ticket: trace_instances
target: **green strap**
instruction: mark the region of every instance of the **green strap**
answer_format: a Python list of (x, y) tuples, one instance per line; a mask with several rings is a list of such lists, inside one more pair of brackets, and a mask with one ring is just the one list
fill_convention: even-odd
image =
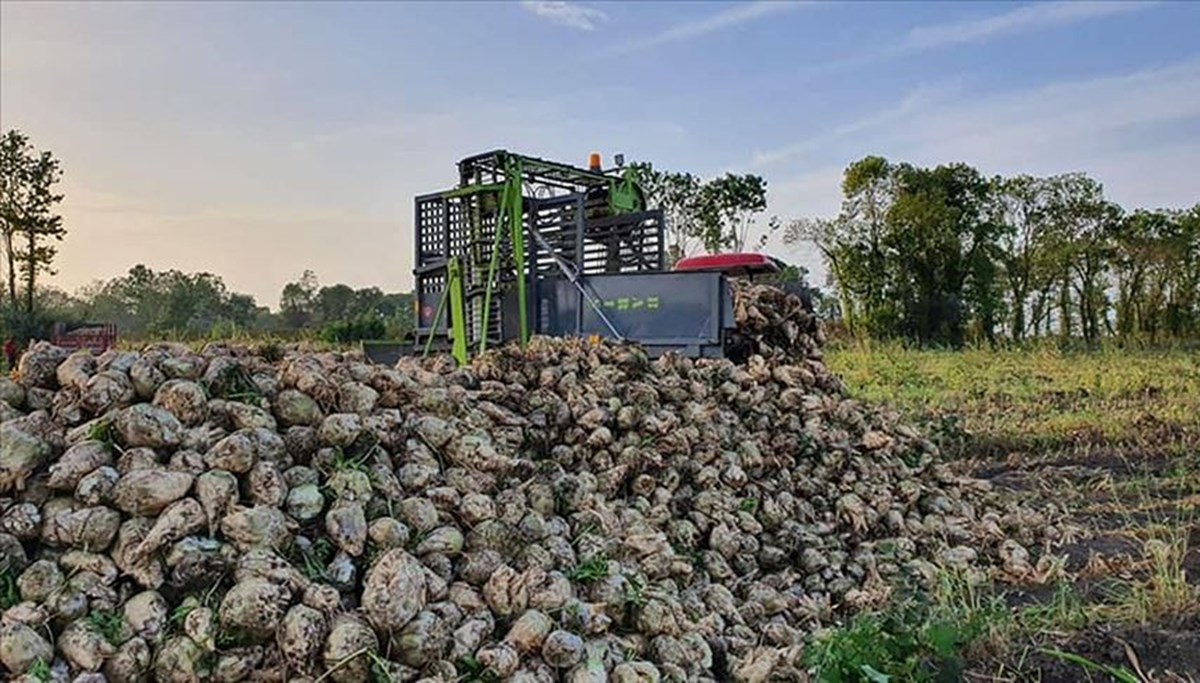
[[(487, 326), (490, 319), (490, 310), (494, 284), (499, 262), (501, 237), (503, 233), (502, 225), (499, 220), (495, 228), (490, 264), (486, 282), (482, 324), (483, 330), (479, 344), (479, 352), (483, 353), (487, 347)], [(510, 201), (510, 192), (505, 191), (501, 196), (500, 207), (500, 214), (501, 220), (505, 213), (507, 206)]]
[(519, 159), (514, 159), (509, 163), (508, 174), (509, 191), (512, 195), (509, 208), (511, 212), (511, 228), (513, 255), (515, 264), (518, 294), (520, 342), (523, 348), (527, 345), (529, 338), (528, 303), (527, 296), (524, 240), (522, 179), (523, 169)]
[(456, 256), (448, 261), (448, 291), (450, 299), (452, 330), (452, 352), (454, 357), (460, 365), (465, 365), (468, 359), (467, 338), (463, 284), (463, 275), (460, 261)]
[(451, 198), (467, 196), (478, 193), (489, 192), (498, 192), (506, 189), (506, 183), (495, 183), (491, 184), (473, 185), (440, 193), (443, 198)]

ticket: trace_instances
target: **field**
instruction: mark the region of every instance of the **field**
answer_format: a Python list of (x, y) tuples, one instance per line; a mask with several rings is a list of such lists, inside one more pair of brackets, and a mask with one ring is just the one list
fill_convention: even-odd
[[(1014, 498), (1061, 505), (1080, 533), (1046, 552), (1033, 579), (971, 587), (948, 581), (945, 593), (933, 597), (935, 615), (953, 625), (971, 624), (971, 634), (938, 653), (946, 661), (959, 660), (968, 681), (1200, 681), (1200, 405), (1200, 353), (1115, 350), (1067, 354), (1054, 349), (946, 352), (908, 350), (894, 345), (844, 346), (830, 351), (828, 362), (858, 398), (889, 405), (922, 424), (959, 468), (1010, 492)], [(931, 628), (928, 616), (899, 622), (913, 633), (891, 643), (897, 658), (939, 650), (937, 641), (919, 642)], [(842, 655), (853, 651), (854, 639), (886, 631), (888, 614), (851, 626), (838, 635)]]

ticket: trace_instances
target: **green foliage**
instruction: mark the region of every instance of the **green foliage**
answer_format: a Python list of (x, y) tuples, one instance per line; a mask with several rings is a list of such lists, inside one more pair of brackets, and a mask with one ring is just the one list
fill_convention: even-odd
[(407, 293), (385, 293), (377, 287), (354, 289), (344, 284), (320, 286), (315, 274), (306, 269), (299, 281), (286, 284), (280, 298), (281, 318), (288, 327), (316, 329), (318, 339), (330, 343), (343, 343), (374, 339), (401, 338), (411, 330), (413, 325), (413, 297)]
[(602, 580), (608, 576), (608, 561), (606, 557), (602, 555), (597, 555), (579, 564), (568, 573), (568, 578), (577, 583), (587, 584)]
[(282, 361), (285, 355), (284, 349), (278, 340), (274, 339), (269, 339), (257, 345), (256, 353), (264, 360), (270, 363), (276, 363)]
[(210, 273), (186, 273), (176, 270), (158, 272), (140, 264), (134, 266), (123, 276), (95, 283), (80, 290), (71, 311), (76, 319), (102, 321), (116, 324), (121, 336), (169, 338), (204, 337), (217, 334), (224, 338), (234, 337), (245, 331), (255, 329), (265, 310), (258, 307), (250, 296), (229, 291), (221, 277)]
[(391, 673), (391, 663), (374, 651), (368, 651), (366, 654), (370, 661), (369, 673), (372, 683), (393, 683), (394, 679)]
[(22, 339), (49, 337), (54, 322), (102, 322), (115, 324), (122, 339), (174, 339), (248, 340), (268, 338), (260, 349), (277, 359), (283, 356), (280, 338), (310, 335), (325, 343), (346, 343), (366, 339), (403, 338), (413, 327), (412, 295), (408, 293), (385, 293), (375, 287), (355, 290), (341, 284), (319, 288), (310, 271), (300, 283), (288, 283), (277, 316), (245, 294), (229, 291), (222, 278), (210, 273), (186, 273), (176, 270), (156, 271), (139, 264), (120, 277), (91, 284), (72, 295), (39, 286), (33, 312), (0, 308), (0, 330)]
[(44, 659), (37, 659), (29, 668), (26, 673), (32, 680), (39, 681), (43, 683), (49, 683), (54, 678), (52, 669), (49, 662)]
[(56, 319), (55, 312), (38, 307), (36, 303), (32, 313), (21, 308), (7, 307), (0, 310), (0, 340), (10, 337), (23, 342), (33, 339), (49, 337)]
[(669, 172), (656, 169), (649, 163), (633, 163), (629, 168), (645, 193), (648, 207), (662, 210), (667, 224), (669, 257), (672, 263), (702, 248), (710, 254), (723, 250), (744, 251), (750, 243), (750, 235), (755, 225), (755, 217), (766, 209), (766, 181), (762, 177), (750, 174), (738, 175), (732, 173), (705, 181), (689, 173)]
[(959, 680), (966, 663), (964, 656), (967, 649), (987, 634), (995, 623), (1006, 618), (999, 605), (972, 599), (965, 602), (952, 595), (940, 595), (936, 600), (917, 594), (896, 598), (882, 611), (860, 613), (844, 626), (817, 636), (806, 650), (806, 663), (815, 673), (815, 680), (822, 683), (893, 682), (934, 682)]
[(115, 443), (115, 430), (111, 421), (102, 419), (92, 423), (88, 431), (88, 439), (106, 444), (111, 448)]
[(334, 547), (327, 539), (321, 538), (313, 542), (308, 548), (302, 549), (297, 545), (293, 546), (293, 554), (292, 563), (299, 566), (302, 572), (310, 580), (320, 582), (328, 582), (326, 570), (334, 555)]
[(214, 639), (217, 650), (228, 650), (250, 645), (253, 643), (253, 639), (239, 629), (233, 628), (220, 628), (216, 634)]
[(262, 392), (247, 369), (239, 364), (231, 364), (222, 370), (215, 381), (206, 388), (213, 397), (226, 400), (250, 403), (262, 398)]
[(1110, 677), (1119, 683), (1141, 683), (1141, 679), (1135, 674), (1127, 669), (1109, 666), (1094, 662), (1082, 656), (1053, 649), (1041, 649), (1040, 652), (1065, 662), (1078, 665), (1086, 670), (1104, 674)]
[(20, 593), (17, 584), (17, 572), (6, 563), (0, 569), (0, 612), (14, 606), (20, 602)]
[(168, 618), (168, 624), (177, 632), (182, 632), (186, 619), (191, 612), (200, 607), (199, 603), (189, 602), (185, 602), (172, 609)]
[(1111, 250), (1109, 259), (1116, 291), (1114, 306), (1117, 333), (1123, 337), (1141, 339), (1154, 343), (1164, 338), (1180, 338), (1200, 333), (1200, 204), (1187, 211), (1136, 211), (1110, 227)]
[(115, 646), (119, 646), (122, 641), (122, 636), (125, 629), (124, 617), (120, 613), (94, 610), (87, 615), (88, 623), (95, 629), (108, 641)]
[(973, 168), (959, 163), (925, 170), (908, 164), (893, 164), (880, 157), (866, 157), (847, 168), (842, 188), (846, 196), (840, 216), (832, 220), (810, 219), (795, 222), (785, 230), (784, 242), (810, 241), (817, 245), (826, 260), (851, 332), (876, 337), (905, 337), (929, 344), (962, 346), (970, 319), (979, 318), (987, 331), (992, 329), (999, 307), (994, 263), (997, 226), (987, 219), (988, 184)]
[(456, 670), (459, 675), (459, 680), (463, 683), (498, 683), (501, 679), (494, 671), (485, 666), (472, 656), (468, 656), (459, 659), (455, 663)]
[(662, 210), (666, 224), (669, 259), (671, 263), (693, 253), (698, 245), (698, 236), (701, 232), (702, 210), (699, 199), (702, 182), (699, 178), (689, 173), (669, 172), (656, 169), (649, 163), (632, 163), (629, 168), (645, 194), (648, 207)]
[(630, 575), (626, 577), (626, 584), (623, 593), (622, 600), (627, 610), (635, 610), (644, 606), (646, 602), (645, 592), (646, 586), (644, 582), (636, 576)]
[(282, 290), (280, 304), (280, 311), (287, 325), (294, 328), (304, 327), (310, 323), (314, 308), (317, 286), (316, 274), (310, 270), (305, 270), (300, 280), (296, 282), (287, 283)]
[(701, 225), (699, 236), (706, 250), (711, 253), (726, 250), (737, 252), (745, 251), (748, 244), (750, 231), (754, 224), (754, 216), (766, 210), (766, 182), (762, 177), (750, 174), (738, 175), (728, 173), (704, 184), (700, 189), (699, 198)]
[(387, 326), (384, 320), (378, 317), (363, 315), (349, 320), (341, 320), (327, 324), (321, 328), (317, 335), (320, 340), (329, 343), (344, 343), (364, 340), (383, 339), (387, 333)]
[(843, 177), (843, 207), (835, 218), (799, 218), (784, 228), (784, 243), (810, 242), (820, 250), (838, 297), (838, 311), (852, 335), (879, 339), (903, 338), (926, 345), (960, 347), (974, 340), (994, 343), (1000, 333), (1016, 340), (1035, 335), (1079, 336), (1088, 343), (1113, 334), (1129, 339), (1195, 338), (1200, 332), (1200, 204), (1184, 211), (1135, 211), (1129, 215), (1105, 197), (1101, 184), (1080, 172), (1042, 178), (1027, 176), (984, 178), (975, 168), (959, 163), (923, 168), (870, 155), (849, 165)]
[[(33, 316), (38, 274), (53, 275), (52, 263), (58, 251), (52, 242), (61, 241), (66, 233), (61, 216), (54, 213), (54, 206), (63, 200), (63, 195), (54, 193), (53, 188), (61, 179), (61, 165), (51, 152), (36, 150), (26, 135), (18, 130), (8, 130), (0, 139), (0, 258), (0, 271), (4, 275), (8, 308), (13, 311), (21, 309), (26, 316)], [(18, 274), (23, 286), (24, 302), (18, 300)]]

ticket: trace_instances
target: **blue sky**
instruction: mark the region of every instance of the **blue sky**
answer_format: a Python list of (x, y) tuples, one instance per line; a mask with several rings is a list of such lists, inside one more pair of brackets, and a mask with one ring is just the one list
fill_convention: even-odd
[[(135, 263), (221, 273), (229, 285), (275, 307), (282, 285), (312, 267), (323, 281), (398, 289), (410, 286), (412, 196), (453, 185), (456, 160), (497, 146), (582, 164), (593, 150), (705, 175), (747, 170), (767, 177), (771, 212), (786, 218), (837, 212), (841, 169), (868, 153), (924, 164), (964, 161), (989, 174), (1088, 172), (1104, 183), (1110, 197), (1127, 206), (1183, 206), (1200, 200), (1200, 2), (1087, 2), (1056, 3), (752, 2), (464, 2), (0, 3), (0, 125), (21, 128), (64, 160), (67, 228), (55, 284), (69, 289), (123, 272)], [(776, 253), (822, 272), (811, 251), (774, 244)]]

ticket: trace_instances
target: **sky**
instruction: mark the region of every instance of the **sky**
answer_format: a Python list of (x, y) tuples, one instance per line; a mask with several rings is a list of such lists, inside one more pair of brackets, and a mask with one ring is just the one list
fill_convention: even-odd
[[(53, 285), (69, 290), (124, 273), (135, 264), (221, 274), (229, 287), (276, 309), (282, 287), (311, 268), (322, 282), (400, 291), (411, 287), (413, 197), (454, 186), (456, 161), (497, 147), (585, 166), (590, 151), (710, 177), (728, 172), (761, 174), (768, 182), (769, 213), (785, 218), (836, 214), (843, 168), (869, 153), (922, 165), (963, 161), (988, 174), (1088, 172), (1124, 207), (1182, 207), (1200, 200), (1200, 2), (783, 2), (297, 2), (56, 2), (6, 0), (0, 4), (0, 129), (18, 128), (62, 160), (65, 227)], [(811, 248), (770, 243), (771, 253), (809, 268), (819, 284), (825, 271)]]

